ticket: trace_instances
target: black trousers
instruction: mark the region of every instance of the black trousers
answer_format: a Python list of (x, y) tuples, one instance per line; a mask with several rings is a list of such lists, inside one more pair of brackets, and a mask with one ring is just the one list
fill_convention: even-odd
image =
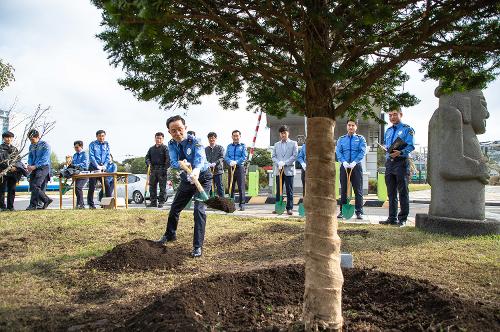
[[(406, 158), (397, 158), (392, 161), (387, 159), (385, 166), (386, 166), (385, 180), (387, 188), (389, 204), (389, 219), (393, 221), (406, 221), (409, 213), (409, 191), (408, 187), (409, 181), (409, 164)], [(398, 192), (399, 194), (400, 211), (398, 215)]]
[(245, 171), (245, 167), (241, 165), (237, 165), (233, 177), (231, 177), (231, 173), (229, 170), (228, 179), (229, 183), (232, 183), (232, 187), (230, 195), (233, 199), (234, 198), (235, 188), (235, 184), (236, 182), (238, 186), (239, 198), (240, 196), (239, 206), (241, 207), (245, 205), (246, 201), (245, 192), (246, 188), (245, 184), (246, 176)]
[[(165, 235), (168, 237), (175, 237), (179, 219), (180, 212), (184, 209), (189, 202), (198, 191), (195, 185), (188, 182), (184, 179), (182, 179), (177, 189), (174, 199), (170, 208)], [(206, 208), (205, 203), (195, 200), (194, 205), (194, 224), (193, 247), (202, 247), (204, 242), (206, 219)], [(199, 180), (205, 191), (205, 192), (209, 192), (212, 184), (212, 175), (209, 170), (204, 172), (200, 173)]]
[[(361, 163), (357, 163), (355, 167), (348, 171), (352, 173), (350, 179), (355, 195), (355, 210), (356, 214), (363, 213), (363, 174)], [(340, 168), (340, 173), (341, 195), (341, 204), (347, 204), (347, 172), (343, 165)]]
[[(0, 208), (3, 209), (7, 208), (8, 209), (14, 209), (14, 201), (15, 197), (16, 187), (17, 180), (15, 176), (7, 175), (0, 179)], [(5, 193), (7, 193), (7, 202), (5, 205)]]
[[(163, 169), (151, 169), (149, 183), (150, 199), (152, 204), (156, 204), (158, 200), (161, 205), (166, 201), (166, 194), (167, 174), (167, 170)], [(157, 190), (158, 185), (159, 183), (160, 191), (159, 197), (158, 199)]]
[(75, 195), (77, 199), (77, 206), (84, 206), (83, 189), (87, 181), (87, 179), (79, 179), (77, 180), (76, 180), (74, 188), (75, 192)]
[(49, 201), (49, 197), (45, 194), (45, 190), (49, 177), (49, 166), (43, 166), (32, 171), (30, 178), (31, 197), (30, 202), (30, 207), (35, 207), (39, 206), (39, 203), (45, 203)]
[[(223, 175), (221, 174), (214, 174), (213, 176), (213, 180), (216, 192), (219, 197), (224, 197), (224, 189), (222, 179)], [(212, 194), (212, 188), (210, 191), (210, 194)]]
[[(111, 197), (111, 189), (108, 181), (105, 178), (103, 182), (101, 178), (90, 178), (89, 181), (87, 198), (87, 202), (89, 206), (94, 206), (94, 194), (97, 181), (100, 181), (105, 190), (105, 197)], [(97, 169), (89, 166), (89, 171), (92, 171)]]
[[(283, 194), (283, 185), (285, 186), (286, 190), (287, 201), (286, 208), (288, 210), (292, 210), (293, 208), (293, 182), (294, 176), (287, 176), (283, 175), (282, 177), (281, 190), (281, 194)], [(280, 183), (279, 176), (276, 176), (276, 202), (280, 201), (281, 200), (280, 193)]]

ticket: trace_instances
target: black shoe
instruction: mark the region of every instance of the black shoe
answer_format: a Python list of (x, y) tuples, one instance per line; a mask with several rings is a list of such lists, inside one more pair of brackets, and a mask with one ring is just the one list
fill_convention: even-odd
[(337, 215), (337, 219), (344, 219), (344, 217), (342, 213), (340, 213)]
[[(244, 206), (240, 206), (239, 211), (245, 211), (245, 207)], [(198, 256), (194, 256), (192, 257), (196, 257)], [(200, 249), (201, 251), (201, 248)]]
[(192, 252), (191, 255), (194, 258), (203, 256), (202, 255), (202, 248), (200, 247), (194, 247)]
[(289, 215), (293, 215), (293, 214), (292, 210), (287, 210), (287, 214)]
[(158, 208), (163, 208), (163, 203), (159, 203), (158, 206)]
[(161, 244), (165, 244), (167, 242), (172, 242), (177, 240), (176, 237), (177, 236), (170, 236), (164, 235), (158, 240), (154, 242)]
[(146, 206), (148, 207), (158, 207), (157, 203), (151, 203)]
[(44, 202), (43, 207), (42, 205), (42, 209), (46, 209), (53, 201), (53, 200), (49, 198), (47, 202)]
[(3, 212), (8, 210), (5, 208), (0, 208), (0, 212)]
[(396, 225), (397, 223), (397, 221), (389, 218), (388, 219), (381, 221), (379, 221), (379, 224), (386, 225)]
[(407, 222), (406, 220), (400, 220), (402, 221), (398, 221), (395, 225), (398, 227), (405, 227)]
[(27, 207), (26, 210), (35, 210), (39, 209), (35, 206), (30, 205), (30, 206)]
[(83, 205), (80, 205), (76, 206), (76, 209), (85, 209), (85, 206)]
[(365, 219), (363, 218), (363, 214), (361, 213), (356, 213), (356, 219), (361, 220)]
[(95, 205), (89, 205), (89, 209), (93, 210), (96, 209)]

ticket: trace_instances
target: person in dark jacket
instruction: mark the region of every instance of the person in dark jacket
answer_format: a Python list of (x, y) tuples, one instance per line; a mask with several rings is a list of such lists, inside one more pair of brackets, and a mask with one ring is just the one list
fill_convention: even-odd
[[(88, 171), (88, 161), (86, 153), (83, 149), (83, 141), (78, 140), (74, 142), (74, 147), (75, 153), (72, 158), (72, 164), (69, 166), (77, 169), (81, 171)], [(87, 182), (85, 178), (76, 180), (75, 187), (75, 194), (77, 198), (77, 209), (85, 209), (84, 203), (83, 192), (83, 188)]]
[[(14, 134), (8, 131), (2, 134), (2, 143), (0, 146), (0, 172), (6, 172), (2, 177), (0, 174), (0, 211), (14, 211), (14, 204), (16, 188), (16, 183), (18, 180), (18, 171), (16, 165), (19, 159), (19, 153), (17, 148), (12, 145)], [(5, 194), (7, 191), (7, 205), (5, 202)]]
[(213, 174), (215, 188), (219, 197), (224, 197), (224, 189), (222, 180), (224, 171), (224, 148), (220, 145), (216, 144), (217, 139), (217, 135), (215, 132), (211, 132), (207, 135), (209, 144), (205, 149), (205, 153), (211, 170)]
[[(164, 143), (164, 134), (158, 131), (155, 135), (155, 145), (150, 147), (145, 158), (146, 165), (150, 168), (149, 188), (150, 196), (150, 203), (147, 207), (155, 207), (162, 208), (166, 200), (167, 171), (170, 166), (170, 162), (168, 148)], [(158, 198), (157, 191), (158, 183), (160, 188), (160, 193)]]

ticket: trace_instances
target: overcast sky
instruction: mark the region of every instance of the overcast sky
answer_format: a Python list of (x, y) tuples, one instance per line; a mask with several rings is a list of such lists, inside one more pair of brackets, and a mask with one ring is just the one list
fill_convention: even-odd
[[(154, 132), (161, 131), (166, 132), (165, 119), (179, 111), (164, 111), (154, 102), (140, 102), (116, 82), (123, 75), (120, 70), (111, 67), (103, 50), (103, 43), (94, 36), (102, 30), (100, 26), (100, 13), (88, 0), (0, 0), (0, 58), (14, 66), (16, 81), (0, 93), (0, 109), (6, 109), (18, 98), (16, 111), (29, 113), (39, 104), (52, 107), (50, 115), (57, 122), (55, 128), (46, 138), (60, 159), (73, 152), (72, 144), (75, 139), (83, 139), (86, 146), (94, 139), (96, 130), (103, 129), (108, 133), (107, 138), (116, 161), (132, 156), (143, 156), (154, 142)], [(216, 97), (209, 96), (204, 99), (202, 104), (191, 107), (186, 114), (188, 128), (193, 130), (206, 141), (206, 134), (210, 131), (217, 131), (219, 142), (225, 146), (230, 143), (231, 130), (241, 129), (243, 142), (250, 145), (253, 137), (257, 119), (257, 115), (245, 111), (243, 103), (240, 111), (225, 111), (218, 105)], [(411, 64), (407, 66), (411, 79), (403, 88), (413, 93), (422, 101), (417, 106), (403, 110), (403, 121), (411, 125), (416, 131), (416, 142), (421, 145), (426, 145), (428, 120), (437, 106), (438, 100), (433, 93), (437, 83), (433, 81), (422, 82), (417, 65)], [(490, 114), (486, 134), (479, 136), (480, 141), (500, 139), (498, 126), (500, 118), (500, 80), (496, 79), (484, 92)], [(264, 118), (257, 140), (257, 147), (267, 147), (269, 143), (269, 129), (265, 128)]]

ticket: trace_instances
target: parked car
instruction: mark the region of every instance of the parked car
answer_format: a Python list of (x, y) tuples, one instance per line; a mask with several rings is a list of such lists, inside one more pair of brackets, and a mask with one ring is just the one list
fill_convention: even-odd
[[(137, 204), (140, 204), (144, 202), (144, 199), (148, 200), (150, 199), (149, 192), (149, 187), (145, 198), (144, 193), (145, 189), (147, 174), (129, 174), (128, 177), (128, 196), (129, 202), (133, 202)], [(166, 190), (166, 199), (174, 195), (174, 191), (171, 180), (168, 180)], [(117, 195), (120, 197), (124, 197), (125, 193), (125, 186), (119, 184), (117, 190)], [(118, 184), (124, 183), (123, 179), (118, 180)], [(158, 196), (159, 194), (159, 188), (158, 190)]]
[[(16, 192), (28, 192), (29, 190), (29, 181), (24, 177), (17, 183), (16, 188)], [(59, 181), (57, 177), (53, 177), (47, 184), (46, 191), (59, 191)]]

